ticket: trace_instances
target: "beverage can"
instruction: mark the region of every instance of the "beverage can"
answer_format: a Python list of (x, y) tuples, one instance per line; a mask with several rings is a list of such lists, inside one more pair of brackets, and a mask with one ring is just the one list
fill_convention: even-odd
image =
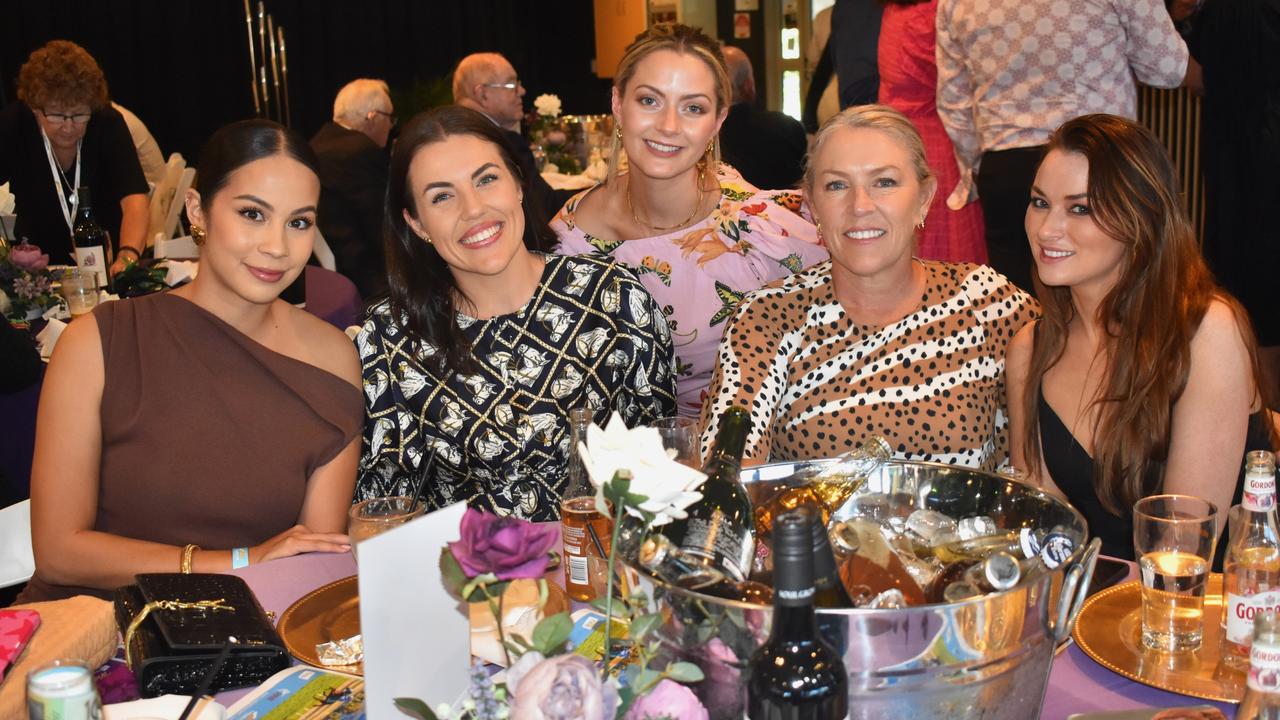
[(102, 716), (102, 706), (93, 681), (92, 671), (84, 660), (62, 659), (39, 667), (29, 673), (27, 683), (27, 700), (28, 714), (31, 720), (100, 720)]

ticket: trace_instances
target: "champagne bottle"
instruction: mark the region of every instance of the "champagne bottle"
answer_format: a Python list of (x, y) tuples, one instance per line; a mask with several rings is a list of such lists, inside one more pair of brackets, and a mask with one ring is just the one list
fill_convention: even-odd
[(1235, 716), (1237, 720), (1273, 720), (1280, 717), (1280, 617), (1273, 609), (1257, 613), (1254, 619), (1250, 650), (1250, 662), (1245, 695)]
[(814, 604), (818, 607), (831, 608), (848, 608), (855, 606), (848, 594), (840, 577), (839, 570), (827, 530), (823, 524), (815, 521), (812, 525), (812, 540), (815, 586)]
[(753, 580), (731, 581), (720, 571), (704, 563), (702, 558), (694, 556), (678, 548), (666, 537), (658, 533), (651, 533), (641, 544), (637, 558), (642, 567), (671, 585), (709, 595), (737, 601), (766, 605), (773, 601), (772, 587)]
[(1225, 661), (1240, 668), (1248, 661), (1254, 616), (1263, 610), (1280, 608), (1280, 532), (1277, 528), (1276, 505), (1275, 457), (1267, 450), (1247, 453), (1245, 467), (1245, 481), (1241, 504), (1230, 511), (1230, 537), (1224, 560), (1224, 587), (1226, 600), (1223, 616), (1224, 635), (1223, 654)]
[(111, 240), (108, 232), (97, 223), (93, 211), (90, 188), (86, 186), (77, 187), (78, 208), (72, 234), (73, 245), (76, 263), (80, 268), (95, 273), (99, 288), (108, 287), (108, 269), (113, 261)]
[(812, 517), (804, 513), (784, 513), (775, 518), (774, 546), (775, 568), (775, 589), (772, 628), (768, 640), (751, 655), (747, 715), (753, 720), (841, 720), (848, 715), (848, 677), (841, 657), (819, 636), (814, 607)]
[(567, 482), (561, 501), (562, 538), (564, 555), (565, 588), (570, 597), (580, 602), (588, 602), (598, 597), (591, 579), (591, 564), (603, 567), (607, 556), (611, 522), (596, 509), (594, 488), (588, 476), (579, 451), (579, 443), (586, 441), (586, 429), (592, 421), (590, 410), (586, 408), (576, 408), (570, 411), (569, 440), (566, 468)]
[(719, 428), (711, 454), (703, 468), (707, 478), (700, 490), (703, 497), (686, 509), (687, 518), (675, 520), (656, 529), (684, 552), (720, 571), (731, 581), (738, 582), (746, 579), (749, 574), (755, 549), (755, 538), (750, 498), (740, 480), (741, 462), (751, 423), (748, 411), (740, 407), (732, 407), (721, 415)]
[(870, 437), (863, 446), (838, 457), (836, 461), (802, 484), (786, 487), (771, 497), (756, 509), (755, 520), (757, 536), (766, 537), (772, 531), (773, 518), (777, 515), (803, 505), (812, 505), (820, 512), (823, 525), (829, 523), (832, 515), (865, 483), (868, 476), (891, 458), (892, 450), (887, 440), (879, 435)]

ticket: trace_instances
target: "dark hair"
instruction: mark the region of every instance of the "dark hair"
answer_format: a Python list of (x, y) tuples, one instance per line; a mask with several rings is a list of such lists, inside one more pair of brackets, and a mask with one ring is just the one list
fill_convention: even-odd
[(228, 181), (231, 174), (251, 162), (279, 154), (283, 154), (301, 163), (318, 176), (318, 159), (308, 143), (294, 131), (272, 121), (263, 119), (250, 119), (229, 124), (217, 130), (204, 145), (200, 153), (198, 168), (194, 186), (205, 206)]
[[(1122, 517), (1136, 500), (1159, 489), (1147, 485), (1149, 478), (1162, 478), (1170, 444), (1173, 407), (1184, 390), (1190, 372), (1190, 344), (1211, 302), (1224, 301), (1234, 312), (1236, 325), (1250, 353), (1255, 386), (1265, 402), (1251, 326), (1242, 307), (1216, 284), (1202, 256), (1180, 196), (1178, 175), (1166, 149), (1150, 130), (1133, 121), (1112, 115), (1094, 114), (1067, 121), (1050, 136), (1046, 150), (1079, 154), (1088, 161), (1087, 197), (1095, 223), (1110, 237), (1127, 246), (1120, 276), (1098, 306), (1097, 321), (1106, 333), (1101, 357), (1107, 362), (1106, 377), (1093, 404), (1100, 410), (1093, 432), (1094, 489), (1104, 508)], [(1069, 324), (1076, 314), (1069, 286), (1046, 287), (1036, 275), (1035, 286), (1044, 312), (1030, 358), (1024, 407), (1028, 423), (1024, 449), (1029, 467), (1040, 466), (1039, 407), (1042, 376), (1059, 361), (1066, 348)]]
[(458, 300), (463, 297), (449, 266), (433, 247), (410, 229), (404, 217), (405, 212), (416, 218), (417, 209), (409, 179), (409, 169), (414, 157), (428, 146), (456, 135), (470, 135), (495, 145), (506, 167), (523, 186), (524, 244), (531, 251), (548, 252), (556, 247), (557, 241), (531, 188), (530, 181), (521, 171), (504, 131), (478, 111), (450, 104), (417, 115), (402, 129), (391, 156), (384, 222), (384, 244), (392, 318), (394, 322), (404, 321), (413, 352), (417, 355), (421, 341), (429, 342), (438, 352), (433, 356), (442, 371), (473, 372), (475, 365), (470, 343), (456, 323)]

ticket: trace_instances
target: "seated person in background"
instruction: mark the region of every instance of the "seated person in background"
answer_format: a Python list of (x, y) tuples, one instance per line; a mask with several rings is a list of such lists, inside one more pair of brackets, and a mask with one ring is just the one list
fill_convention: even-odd
[(33, 52), (18, 74), (18, 100), (0, 112), (0, 184), (7, 182), (18, 201), (15, 235), (41, 246), (55, 264), (72, 262), (71, 234), (78, 206), (76, 187), (90, 187), (96, 220), (115, 240), (115, 260), (109, 271), (114, 274), (136, 260), (144, 249), (148, 220), (148, 186), (124, 118), (109, 105), (106, 80), (95, 60), (81, 47), (66, 40), (54, 40)]
[(424, 487), (429, 510), (462, 500), (480, 509), (542, 521), (557, 519), (566, 479), (569, 410), (587, 406), (601, 426), (615, 409), (630, 427), (675, 414), (675, 383), (671, 341), (664, 317), (649, 294), (624, 268), (605, 259), (546, 255), (555, 238), (526, 199), (528, 191), (501, 130), (476, 111), (449, 105), (415, 117), (401, 132), (391, 158), (386, 241), (390, 298), (374, 306), (356, 341), (362, 362), (367, 414), (357, 498), (414, 493), (429, 458), (434, 458)]
[(71, 322), (58, 341), (43, 385), (32, 474), (32, 531), (37, 571), (19, 601), (39, 601), (85, 593), (104, 597), (139, 573), (174, 572), (187, 563), (196, 572), (218, 572), (304, 552), (348, 550), (345, 528), (355, 477), (361, 416), (358, 359), (346, 336), (323, 321), (277, 298), (302, 270), (311, 254), (319, 187), (313, 154), (303, 139), (271, 121), (248, 120), (225, 127), (213, 134), (201, 154), (196, 186), (186, 196), (186, 211), (202, 240), (201, 271), (193, 282), (170, 292), (101, 304), (87, 317)]
[(1022, 329), (1010, 346), (1008, 364), (1013, 462), (1046, 488), (1061, 495), (1082, 512), (1107, 555), (1133, 558), (1132, 504), (1146, 495), (1161, 493), (1187, 493), (1205, 498), (1217, 505), (1220, 528), (1231, 504), (1238, 502), (1244, 451), (1269, 448), (1269, 416), (1263, 409), (1252, 329), (1240, 305), (1215, 283), (1204, 262), (1180, 198), (1178, 174), (1162, 144), (1143, 126), (1118, 116), (1095, 114), (1065, 122), (1049, 139), (1048, 152), (1037, 170), (1025, 224), (1038, 274), (1037, 291), (1043, 305), (1043, 319)]
[(504, 136), (511, 145), (522, 179), (530, 185), (532, 200), (544, 219), (552, 217), (573, 192), (552, 189), (541, 176), (528, 142), (520, 132), (520, 125), (524, 115), (522, 99), (526, 92), (511, 63), (499, 53), (476, 53), (464, 57), (459, 63), (453, 75), (452, 90), (455, 103), (481, 113), (504, 131)]
[(753, 422), (746, 453), (755, 462), (832, 457), (857, 447), (870, 435), (884, 435), (899, 457), (994, 469), (1006, 457), (1004, 363), (1006, 347), (1016, 331), (1036, 315), (1036, 301), (988, 267), (913, 259), (917, 230), (924, 221), (936, 188), (918, 132), (902, 114), (884, 106), (851, 107), (830, 120), (816, 135), (805, 176), (805, 191), (832, 259), (746, 296), (725, 332), (704, 415), (704, 448), (714, 437), (721, 412), (737, 404), (751, 409)]
[(726, 46), (723, 51), (732, 88), (732, 104), (719, 133), (723, 161), (737, 169), (746, 181), (760, 188), (792, 188), (797, 186), (801, 178), (807, 146), (807, 136), (800, 122), (780, 112), (762, 110), (756, 107), (757, 97), (752, 65), (746, 53), (737, 47)]
[[(717, 132), (729, 109), (729, 82), (719, 44), (694, 27), (660, 23), (638, 38), (625, 52), (615, 76), (612, 104), (616, 126), (608, 180), (571, 198), (552, 223), (565, 254), (596, 253), (627, 264), (654, 297), (668, 319), (676, 348), (680, 415), (698, 416), (724, 326), (743, 294), (827, 258), (812, 224), (799, 214), (801, 195), (793, 191), (760, 191), (744, 181), (736, 172), (720, 163)], [(630, 170), (619, 173), (623, 151)]]
[(373, 79), (357, 79), (344, 86), (335, 97), (332, 121), (324, 124), (309, 142), (319, 161), (321, 196), (318, 219), (319, 230), (335, 256), (336, 269), (355, 283), (362, 296), (367, 298), (385, 292), (385, 265), (382, 249), (382, 219), (387, 181), (387, 156), (385, 149), (394, 122), (393, 107), (386, 82)]
[(111, 105), (123, 118), (130, 133), (144, 176), (153, 189), (164, 177), (166, 166), (166, 161), (154, 137), (144, 123), (132, 112), (123, 106), (113, 101)]

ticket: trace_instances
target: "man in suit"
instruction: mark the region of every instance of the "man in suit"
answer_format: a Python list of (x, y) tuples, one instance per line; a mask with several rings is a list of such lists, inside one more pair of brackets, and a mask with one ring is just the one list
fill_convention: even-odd
[(319, 229), (334, 254), (337, 270), (351, 279), (366, 299), (386, 290), (385, 265), (381, 232), (384, 201), (388, 179), (388, 160), (385, 147), (394, 122), (394, 111), (386, 83), (376, 79), (357, 79), (344, 86), (335, 97), (333, 120), (323, 125), (309, 143), (319, 158), (321, 194), (317, 221)]
[(804, 128), (800, 122), (780, 112), (762, 110), (756, 107), (756, 90), (752, 66), (749, 58), (739, 47), (725, 46), (724, 54), (732, 87), (732, 105), (720, 131), (721, 152), (723, 160), (736, 168), (749, 183), (761, 189), (795, 188), (801, 178), (807, 142)]
[(540, 175), (529, 144), (519, 131), (523, 112), (523, 98), (525, 90), (510, 62), (499, 53), (476, 53), (464, 57), (455, 69), (452, 86), (455, 103), (482, 113), (497, 125), (505, 130), (521, 172), (536, 206), (542, 209), (548, 219), (554, 216), (573, 192), (553, 190)]

